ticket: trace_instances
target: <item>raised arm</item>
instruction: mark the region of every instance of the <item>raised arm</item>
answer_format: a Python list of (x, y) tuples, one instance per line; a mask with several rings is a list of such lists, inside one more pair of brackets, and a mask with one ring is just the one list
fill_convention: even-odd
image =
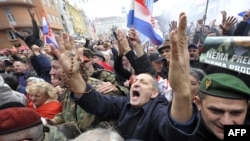
[(9, 28), (14, 32), (16, 36), (23, 40), (24, 40), (24, 38), (21, 33), (20, 33), (17, 31), (16, 30), (14, 27), (14, 25), (9, 25)]
[[(148, 54), (145, 54), (142, 46), (141, 43), (139, 36), (135, 30), (136, 29), (131, 28), (129, 31), (129, 35), (128, 37), (131, 44), (132, 45), (134, 50), (131, 50), (128, 44), (128, 42), (126, 38), (125, 33), (122, 34), (124, 34), (122, 37), (122, 35), (118, 33), (118, 36), (121, 37), (125, 38), (125, 42), (124, 40), (120, 41), (117, 42), (120, 43), (122, 43), (118, 45), (118, 48), (123, 48), (123, 50), (126, 50), (125, 54), (129, 61), (132, 67), (133, 67), (136, 74), (147, 73), (149, 73), (156, 76), (157, 74), (152, 67), (147, 55)], [(125, 43), (127, 44), (124, 44)]]
[(186, 30), (187, 20), (185, 13), (181, 13), (179, 17), (179, 23), (177, 31), (176, 30), (171, 32), (170, 36), (171, 46), (171, 53), (169, 69), (169, 79), (173, 92), (173, 98), (170, 113), (172, 118), (177, 121), (181, 123), (187, 122), (192, 117), (193, 111), (192, 102), (191, 91), (190, 87), (191, 87), (189, 75), (189, 55), (188, 55)]
[(135, 51), (138, 58), (144, 55), (144, 52), (143, 47), (141, 43), (141, 41), (138, 34), (135, 29), (131, 28), (129, 32), (129, 40), (133, 47), (134, 51)]
[(40, 30), (34, 17), (34, 13), (33, 9), (29, 9), (29, 13), (32, 20), (33, 31), (33, 35), (35, 38), (40, 40), (40, 36), (39, 31)]

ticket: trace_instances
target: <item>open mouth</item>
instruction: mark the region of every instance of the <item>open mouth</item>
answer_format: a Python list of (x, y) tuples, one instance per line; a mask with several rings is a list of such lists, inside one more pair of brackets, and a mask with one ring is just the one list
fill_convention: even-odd
[(194, 54), (190, 54), (190, 57), (195, 57), (195, 55)]
[(137, 90), (133, 90), (132, 95), (132, 97), (139, 97), (140, 95), (140, 94)]

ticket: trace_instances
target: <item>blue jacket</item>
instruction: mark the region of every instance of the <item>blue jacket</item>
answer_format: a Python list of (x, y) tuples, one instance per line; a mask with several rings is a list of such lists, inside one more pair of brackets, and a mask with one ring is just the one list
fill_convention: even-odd
[(50, 75), (49, 73), (51, 68), (51, 64), (49, 60), (45, 55), (41, 54), (37, 56), (34, 55), (30, 57), (30, 59), (32, 66), (38, 75), (38, 77), (42, 78), (43, 79), (47, 82), (50, 83), (51, 81)]

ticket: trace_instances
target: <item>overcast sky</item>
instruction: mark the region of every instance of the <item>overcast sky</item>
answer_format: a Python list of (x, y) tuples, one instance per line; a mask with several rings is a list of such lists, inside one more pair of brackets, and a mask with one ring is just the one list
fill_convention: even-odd
[[(77, 4), (85, 11), (88, 17), (92, 18), (101, 17), (118, 16), (122, 16), (122, 7), (128, 7), (128, 5), (127, 5), (130, 0), (84, 0), (89, 2), (82, 2), (82, 0), (75, 0)], [(74, 0), (70, 0), (70, 2), (74, 1)]]
[[(128, 13), (128, 11), (131, 0), (69, 0), (71, 3), (75, 1), (80, 8), (84, 9), (84, 10), (89, 18), (107, 17), (110, 16), (124, 16), (124, 14), (122, 14), (122, 7), (125, 7)], [(154, 4), (152, 16), (153, 15), (157, 15), (161, 14), (161, 12), (165, 10), (169, 10), (175, 12), (174, 9), (170, 9), (173, 7), (177, 5), (182, 2), (197, 1), (205, 1), (203, 0), (157, 0), (159, 1)], [(239, 11), (246, 10), (250, 7), (248, 5), (250, 2), (250, 0), (223, 0), (226, 2), (231, 1), (231, 7), (225, 7), (223, 4), (219, 6), (221, 7), (223, 11), (224, 9), (231, 15), (237, 15), (238, 10)]]

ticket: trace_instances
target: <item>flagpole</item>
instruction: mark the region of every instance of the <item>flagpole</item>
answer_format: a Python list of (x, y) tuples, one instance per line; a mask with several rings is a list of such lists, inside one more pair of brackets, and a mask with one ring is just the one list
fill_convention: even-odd
[(206, 18), (207, 13), (208, 5), (209, 4), (209, 0), (207, 0), (205, 11), (204, 17), (206, 17), (204, 20), (203, 18), (203, 20), (205, 26), (205, 23), (207, 16)]
[[(46, 37), (46, 36), (43, 32), (43, 40), (45, 46), (47, 44)], [(42, 10), (42, 16), (44, 16), (47, 21), (47, 18), (44, 10)]]

